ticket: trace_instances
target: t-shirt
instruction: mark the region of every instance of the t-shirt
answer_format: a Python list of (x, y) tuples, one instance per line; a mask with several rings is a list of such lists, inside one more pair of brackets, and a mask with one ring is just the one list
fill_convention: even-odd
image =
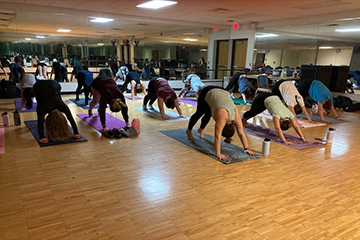
[(207, 102), (210, 107), (213, 119), (216, 121), (215, 115), (215, 111), (218, 109), (226, 109), (228, 112), (229, 116), (228, 121), (232, 121), (235, 120), (235, 111), (236, 107), (231, 98), (231, 96), (229, 92), (223, 89), (215, 88), (213, 89), (212, 89), (207, 93), (205, 97), (205, 101)]
[(36, 81), (35, 76), (31, 74), (25, 74), (22, 79), (22, 80), (19, 85), (20, 90), (21, 89), (26, 88), (32, 88)]
[(90, 86), (93, 81), (93, 73), (91, 71), (85, 70), (83, 70), (79, 72), (77, 77), (79, 81), (84, 81), (84, 85), (86, 86)]
[(279, 90), (285, 102), (288, 106), (290, 106), (294, 107), (297, 103), (297, 101), (302, 108), (304, 106), (304, 102), (303, 98), (298, 91), (292, 81), (283, 81), (279, 86)]
[(309, 89), (309, 93), (312, 99), (319, 103), (324, 104), (325, 100), (330, 99), (333, 103), (333, 97), (330, 91), (322, 82), (318, 80), (314, 80), (311, 84)]
[(131, 82), (133, 80), (137, 83), (135, 84), (140, 84), (140, 74), (134, 71), (130, 71), (127, 76), (127, 79), (128, 77)]
[(264, 104), (267, 109), (272, 116), (280, 119), (285, 118), (293, 119), (294, 117), (294, 116), (290, 110), (282, 103), (279, 97), (274, 95), (275, 96), (270, 96), (265, 99)]
[(177, 97), (175, 91), (171, 88), (166, 79), (162, 78), (157, 78), (154, 82), (154, 90), (155, 88), (156, 95), (164, 100), (167, 98), (165, 97), (172, 96), (170, 97), (174, 100), (178, 98)]
[(240, 89), (240, 93), (244, 94), (249, 87), (253, 87), (253, 86), (247, 78), (248, 77), (240, 77), (238, 81), (238, 85)]

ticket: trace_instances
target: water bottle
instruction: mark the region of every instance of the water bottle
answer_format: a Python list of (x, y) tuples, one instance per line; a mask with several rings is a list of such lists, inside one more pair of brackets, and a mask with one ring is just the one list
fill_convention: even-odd
[(7, 112), (3, 112), (5, 113), (2, 113), (3, 122), (4, 126), (10, 126), (10, 121), (9, 116)]
[(262, 154), (265, 155), (269, 155), (270, 149), (270, 144), (271, 140), (267, 138), (266, 137), (263, 141), (262, 148)]
[(332, 143), (332, 142), (334, 135), (334, 131), (337, 129), (333, 128), (329, 128), (327, 133), (326, 136), (326, 142)]
[(16, 110), (13, 112), (14, 116), (14, 122), (15, 126), (17, 126), (21, 125), (20, 113), (19, 115), (18, 110)]

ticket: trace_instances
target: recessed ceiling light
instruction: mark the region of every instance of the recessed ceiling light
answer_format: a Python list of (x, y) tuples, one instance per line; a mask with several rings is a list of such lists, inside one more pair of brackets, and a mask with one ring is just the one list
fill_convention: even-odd
[(29, 41), (33, 39), (30, 38), (25, 38), (25, 40)]
[(45, 38), (45, 36), (39, 35), (37, 35), (36, 38), (43, 39)]
[(182, 40), (187, 41), (193, 42), (194, 41), (198, 41), (198, 39), (186, 38)]
[(164, 1), (158, 0), (154, 0), (141, 4), (137, 5), (136, 7), (142, 8), (153, 9), (157, 9), (173, 5), (178, 3), (175, 1)]
[(68, 29), (58, 29), (57, 32), (66, 32), (64, 33), (69, 32), (72, 30)]
[(360, 27), (349, 27), (347, 28), (339, 28), (334, 31), (338, 32), (356, 32), (360, 31)]
[(269, 34), (261, 33), (258, 34), (254, 37), (259, 38), (272, 37), (276, 37), (279, 35), (270, 33)]
[(98, 43), (98, 45), (103, 46), (105, 44), (103, 43)]
[(114, 21), (114, 19), (109, 18), (105, 18), (97, 17), (95, 19), (94, 17), (91, 21), (90, 19), (90, 22), (101, 23), (105, 23)]
[(320, 46), (319, 49), (332, 49), (334, 47), (328, 46)]

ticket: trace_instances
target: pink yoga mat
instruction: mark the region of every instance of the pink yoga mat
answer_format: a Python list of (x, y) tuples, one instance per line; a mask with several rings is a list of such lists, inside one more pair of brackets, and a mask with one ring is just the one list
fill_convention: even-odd
[[(88, 117), (88, 114), (78, 114), (77, 116), (83, 120), (98, 131), (102, 131), (103, 129), (102, 124), (101, 126), (100, 117), (97, 115), (99, 114), (95, 114), (91, 117)], [(122, 128), (126, 126), (126, 123), (123, 121), (107, 113), (106, 114), (106, 124), (107, 128), (111, 129), (118, 128)]]
[(301, 140), (298, 136), (293, 135), (283, 132), (285, 138), (293, 143), (293, 145), (287, 145), (283, 143), (275, 130), (258, 125), (248, 123), (249, 127), (244, 127), (244, 132), (261, 138), (267, 138), (274, 142), (279, 143), (292, 148), (300, 150), (324, 145), (324, 143), (316, 141), (310, 140), (306, 143)]
[(4, 154), (5, 152), (5, 141), (4, 136), (5, 132), (4, 130), (4, 126), (0, 124), (0, 154)]

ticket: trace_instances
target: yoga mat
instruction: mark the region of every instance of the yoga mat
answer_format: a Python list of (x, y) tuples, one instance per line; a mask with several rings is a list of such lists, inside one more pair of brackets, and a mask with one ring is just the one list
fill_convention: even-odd
[[(339, 120), (338, 120), (334, 117), (329, 117), (325, 116), (325, 119), (331, 122), (332, 123), (341, 123), (350, 122), (346, 120), (343, 121)], [(312, 120), (320, 122), (322, 122), (322, 121), (319, 115), (313, 115), (309, 114)], [(298, 118), (306, 119), (305, 115), (301, 114), (297, 115)]]
[[(297, 118), (297, 120), (299, 127), (304, 128), (309, 128), (313, 127), (326, 126), (326, 123), (317, 122), (311, 123), (306, 119), (302, 118)], [(271, 120), (272, 120), (272, 117), (269, 113), (268, 115), (268, 111), (265, 111), (261, 113), (256, 116), (259, 117), (265, 118)], [(303, 116), (305, 117), (304, 114)]]
[[(82, 98), (78, 101), (77, 101), (74, 99), (68, 99), (77, 105), (78, 106), (84, 109), (88, 109), (90, 108), (85, 105), (85, 100), (86, 99)], [(94, 109), (98, 108), (98, 104), (96, 104), (94, 108)], [(90, 98), (88, 102), (90, 105), (91, 100)]]
[(225, 164), (229, 164), (233, 163), (242, 162), (249, 160), (256, 159), (263, 157), (261, 154), (256, 153), (256, 155), (252, 156), (243, 153), (243, 148), (237, 146), (232, 144), (226, 143), (222, 141), (221, 144), (221, 153), (229, 157), (229, 162), (220, 161), (216, 156), (214, 148), (214, 137), (205, 134), (205, 139), (200, 139), (198, 131), (193, 131), (194, 137), (197, 139), (193, 141), (189, 141), (186, 134), (186, 129), (176, 129), (174, 130), (170, 130), (160, 131), (164, 134), (180, 142), (201, 152), (216, 160)]
[(267, 138), (274, 142), (296, 149), (301, 150), (324, 145), (324, 143), (316, 141), (310, 140), (306, 143), (301, 140), (298, 136), (293, 135), (283, 132), (285, 138), (293, 143), (293, 145), (287, 145), (283, 143), (275, 130), (258, 125), (252, 124), (253, 123), (248, 123), (249, 127), (244, 127), (244, 132), (261, 138)]
[(243, 99), (241, 98), (234, 98), (236, 99), (232, 99), (234, 103), (234, 104), (238, 105), (242, 105), (251, 106), (252, 102), (253, 101), (249, 101), (250, 103), (250, 105), (246, 105)]
[[(165, 115), (169, 117), (171, 119), (167, 120), (164, 121), (168, 122), (172, 122), (179, 121), (189, 120), (189, 117), (183, 118), (182, 118), (178, 115), (180, 114), (164, 109)], [(156, 110), (151, 110), (148, 106), (148, 110), (143, 110), (143, 108), (141, 107), (136, 107), (134, 109), (149, 115), (162, 120), (162, 118), (159, 109), (156, 107), (153, 108)]]
[(143, 102), (144, 96), (139, 95), (135, 95), (133, 101), (131, 98), (131, 92), (130, 94), (126, 93), (125, 95), (124, 93), (125, 98), (131, 100), (129, 101), (138, 102)]
[[(98, 131), (102, 131), (103, 129), (102, 124), (101, 126), (100, 117), (97, 115), (99, 114), (95, 114), (91, 117), (88, 116), (88, 114), (77, 114), (77, 116), (83, 120), (88, 124)], [(126, 126), (126, 123), (123, 121), (107, 113), (106, 114), (106, 124), (107, 128), (111, 129), (118, 128), (122, 128)]]
[(37, 103), (35, 102), (34, 101), (31, 109), (29, 109), (21, 110), (21, 99), (15, 99), (14, 102), (16, 111), (17, 109), (19, 113), (20, 112), (34, 112), (36, 111)]
[(197, 106), (197, 101), (196, 99), (188, 98), (184, 99), (186, 98), (179, 98), (178, 101), (181, 102), (189, 104), (195, 106)]
[(5, 132), (4, 127), (1, 123), (0, 126), (0, 154), (4, 154), (5, 152), (5, 137), (4, 139)]
[(39, 140), (39, 134), (37, 126), (37, 120), (33, 120), (29, 121), (26, 121), (24, 122), (25, 124), (28, 128), (37, 142), (40, 146), (41, 147), (50, 146), (54, 145), (71, 143), (76, 142), (80, 142), (87, 141), (87, 139), (83, 137), (82, 137), (79, 139), (71, 138), (67, 140), (63, 141), (50, 141), (47, 143), (40, 143)]

